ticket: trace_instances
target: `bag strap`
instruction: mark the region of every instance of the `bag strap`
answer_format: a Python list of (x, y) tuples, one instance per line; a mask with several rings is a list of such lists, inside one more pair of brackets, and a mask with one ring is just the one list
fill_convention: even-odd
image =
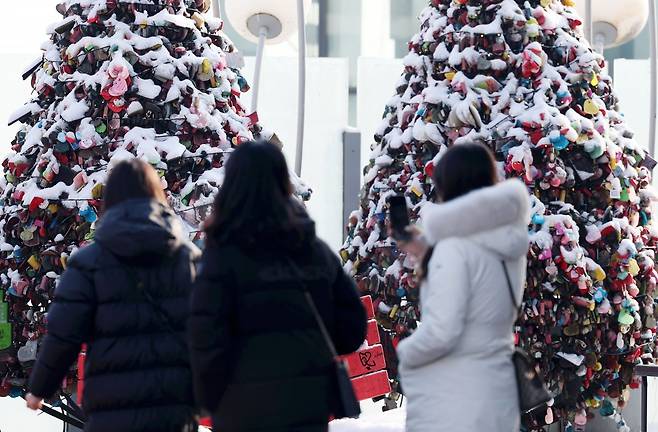
[(507, 284), (508, 290), (513, 307), (517, 310), (517, 320), (521, 317), (522, 313), (522, 307), (523, 303), (522, 301), (517, 305), (517, 301), (513, 292), (513, 288), (507, 267), (506, 263), (503, 261), (501, 261)]
[(58, 411), (51, 407), (43, 403), (40, 410), (46, 414), (51, 416), (67, 424), (69, 424), (80, 429), (83, 429), (85, 425), (83, 421), (78, 418), (72, 416)]
[[(136, 267), (125, 263), (118, 256), (108, 249), (104, 248), (126, 271), (130, 280), (135, 288), (153, 309), (161, 325), (170, 333), (174, 335), (179, 342), (186, 346), (186, 341), (178, 333), (175, 328), (174, 321), (162, 306), (152, 295), (147, 288), (145, 283), (139, 275)], [(175, 280), (175, 271), (177, 259), (181, 250), (177, 250), (170, 258), (171, 264), (170, 268), (172, 273), (171, 278), (172, 284)]]
[(329, 332), (322, 318), (303, 278), (300, 270), (291, 259), (288, 259), (288, 264), (299, 281), (299, 284), (303, 290), (306, 301), (313, 315), (324, 340), (333, 358), (337, 360), (338, 356), (337, 351)]
[(314, 302), (310, 293), (305, 289), (305, 297), (314, 316), (320, 330), (327, 346), (331, 353), (334, 358), (339, 358), (334, 344), (323, 320)]
[(177, 334), (173, 320), (162, 306), (152, 295), (146, 287), (146, 285), (143, 280), (139, 276), (135, 267), (126, 265), (125, 268), (133, 284), (137, 290), (152, 308), (155, 311), (159, 321), (167, 331), (173, 334)]

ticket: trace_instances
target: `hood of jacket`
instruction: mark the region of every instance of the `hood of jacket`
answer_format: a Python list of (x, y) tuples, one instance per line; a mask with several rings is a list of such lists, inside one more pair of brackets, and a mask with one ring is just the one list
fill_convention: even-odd
[(511, 179), (502, 182), (494, 186), (480, 189), (448, 202), (440, 204), (426, 204), (420, 212), (425, 236), (430, 244), (434, 245), (444, 239), (458, 237), (467, 238), (495, 253), (502, 259), (508, 260), (517, 259), (526, 255), (529, 247), (528, 226), (530, 219), (530, 200), (528, 191), (524, 183), (519, 180)]
[(185, 241), (183, 230), (179, 220), (175, 213), (169, 208), (157, 201), (145, 199), (137, 199), (127, 201), (112, 208), (103, 214), (95, 234), (95, 240), (101, 245), (117, 256), (125, 258), (131, 258), (152, 255), (169, 255), (179, 248)]

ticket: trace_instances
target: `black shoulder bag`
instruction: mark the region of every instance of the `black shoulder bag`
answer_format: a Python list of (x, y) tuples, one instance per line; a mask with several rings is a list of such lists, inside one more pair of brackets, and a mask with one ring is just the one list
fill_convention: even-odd
[[(554, 398), (546, 387), (543, 381), (537, 372), (531, 359), (525, 351), (519, 348), (515, 348), (513, 359), (516, 375), (520, 409), (522, 414), (529, 413), (544, 406)], [(517, 303), (514, 294), (509, 274), (505, 262), (502, 262), (511, 300), (515, 309), (518, 309), (518, 316), (520, 319), (522, 312), (522, 302), (517, 308)]]
[(336, 419), (345, 418), (357, 418), (361, 415), (360, 405), (355, 395), (346, 365), (339, 357), (331, 337), (299, 270), (295, 264), (290, 262), (291, 267), (298, 278), (303, 289), (305, 298), (313, 314), (323, 338), (333, 358), (333, 378), (337, 394), (337, 400), (332, 405), (333, 415)]

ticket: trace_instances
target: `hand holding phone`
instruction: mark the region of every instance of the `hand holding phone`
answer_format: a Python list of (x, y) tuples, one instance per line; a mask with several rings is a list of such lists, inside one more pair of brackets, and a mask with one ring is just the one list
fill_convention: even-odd
[(410, 241), (412, 238), (412, 234), (407, 230), (410, 224), (409, 213), (407, 206), (405, 197), (402, 195), (396, 195), (388, 198), (390, 222), (393, 238), (400, 241)]

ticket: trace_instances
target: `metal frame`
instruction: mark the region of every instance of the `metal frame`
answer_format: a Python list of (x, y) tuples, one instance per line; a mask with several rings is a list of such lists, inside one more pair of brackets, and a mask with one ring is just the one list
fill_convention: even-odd
[(592, 0), (586, 0), (585, 7), (585, 36), (588, 41), (592, 44), (594, 43), (593, 38), (593, 23), (592, 4)]
[(648, 423), (647, 419), (648, 413), (648, 387), (649, 377), (658, 377), (658, 366), (648, 365), (640, 365), (635, 367), (635, 375), (642, 377), (642, 390), (641, 388), (642, 396), (642, 404), (641, 408), (642, 412), (641, 417), (641, 432), (648, 432)]
[(357, 130), (348, 130), (343, 133), (343, 202), (342, 206), (343, 216), (343, 227), (348, 225), (350, 214), (355, 210), (359, 208), (359, 198), (361, 179), (360, 173), (361, 167), (361, 133)]
[(304, 0), (297, 0), (298, 41), (298, 104), (297, 133), (297, 142), (295, 164), (295, 171), (298, 176), (301, 176), (303, 157), (305, 118), (306, 93), (306, 38)]
[(656, 126), (658, 105), (658, 51), (656, 5), (656, 0), (649, 0), (649, 12), (650, 40), (650, 50), (651, 54), (650, 59), (651, 78), (650, 93), (650, 122), (649, 145), (649, 149), (651, 157), (655, 157), (656, 141)]
[(213, 16), (217, 18), (221, 19), (220, 0), (212, 0), (212, 6)]
[(318, 0), (319, 13), (318, 30), (318, 53), (319, 57), (329, 57), (329, 47), (328, 24), (328, 0)]

